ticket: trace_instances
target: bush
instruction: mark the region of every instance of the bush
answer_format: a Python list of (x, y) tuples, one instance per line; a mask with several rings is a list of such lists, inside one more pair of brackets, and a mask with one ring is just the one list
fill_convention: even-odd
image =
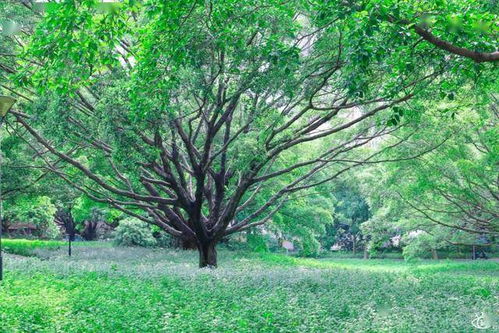
[(174, 240), (174, 238), (165, 232), (163, 231), (154, 231), (153, 235), (156, 241), (156, 246), (164, 248), (171, 248), (175, 246), (173, 246)]
[(114, 233), (114, 241), (116, 245), (123, 246), (132, 246), (151, 247), (157, 245), (157, 241), (154, 237), (150, 226), (146, 223), (141, 221), (136, 218), (126, 218), (120, 222)]
[(265, 237), (259, 234), (255, 233), (251, 233), (247, 235), (247, 243), (250, 250), (254, 252), (267, 252), (269, 251)]

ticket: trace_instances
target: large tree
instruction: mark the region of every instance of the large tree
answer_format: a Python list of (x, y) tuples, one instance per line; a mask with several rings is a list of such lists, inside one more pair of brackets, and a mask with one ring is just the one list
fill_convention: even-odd
[[(394, 44), (390, 35), (377, 32), (369, 43), (358, 45), (355, 18), (338, 13), (316, 19), (317, 9), (301, 1), (151, 1), (143, 3), (127, 1), (120, 5), (96, 6), (97, 0), (48, 4), (34, 31), (26, 31), (29, 43), (19, 42), (23, 50), (20, 60), (10, 68), (19, 85), (16, 91), (26, 93), (23, 111), (13, 111), (16, 122), (9, 125), (21, 135), (33, 138), (46, 166), (67, 182), (90, 197), (159, 227), (176, 237), (195, 242), (199, 250), (201, 267), (217, 265), (215, 246), (223, 237), (265, 223), (296, 192), (322, 184), (365, 162), (375, 162), (381, 151), (360, 154), (361, 159), (347, 160), (346, 155), (395, 132), (401, 114), (415, 95), (431, 92), (432, 84), (450, 80), (445, 75), (448, 64), (440, 54), (429, 54), (427, 49), (419, 51), (406, 43), (399, 50), (389, 49), (370, 59), (369, 48)], [(247, 207), (264, 191), (268, 197), (248, 212)], [(408, 139), (405, 135), (394, 140), (393, 147)]]

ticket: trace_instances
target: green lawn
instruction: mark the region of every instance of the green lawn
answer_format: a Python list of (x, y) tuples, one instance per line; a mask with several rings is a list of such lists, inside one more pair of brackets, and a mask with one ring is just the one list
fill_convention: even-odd
[(471, 332), (475, 330), (471, 322), (490, 328), (478, 331), (491, 332), (498, 328), (499, 284), (499, 263), (491, 261), (428, 261), (412, 264), (397, 260), (324, 259), (302, 259), (270, 254), (254, 254), (219, 251), (220, 268), (216, 270), (200, 270), (196, 268), (197, 254), (193, 252), (179, 252), (164, 250), (100, 247), (94, 245), (90, 247), (78, 247), (71, 258), (66, 257), (62, 248), (56, 251), (42, 250), (43, 258), (6, 255), (6, 277), (0, 288), (0, 332), (344, 332)]
[[(38, 255), (39, 250), (55, 250), (68, 247), (68, 242), (64, 241), (42, 240), (13, 239), (2, 239), (3, 252), (25, 256), (31, 256)], [(100, 247), (111, 246), (111, 243), (95, 242), (72, 242), (72, 247)]]

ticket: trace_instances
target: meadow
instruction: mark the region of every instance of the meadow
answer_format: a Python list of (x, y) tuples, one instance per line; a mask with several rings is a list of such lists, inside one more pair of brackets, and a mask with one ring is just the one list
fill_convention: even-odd
[[(2, 242), (3, 250), (8, 253), (13, 254), (24, 256), (40, 256), (44, 253), (51, 255), (51, 252), (43, 252), (43, 250), (57, 250), (68, 247), (68, 243), (64, 241), (54, 240), (39, 240), (17, 239), (3, 239)], [(101, 247), (110, 246), (110, 243), (98, 242), (73, 242), (71, 247), (90, 247), (94, 246)]]
[(64, 249), (38, 249), (33, 256), (28, 257), (6, 253), (6, 278), (0, 285), (0, 332), (373, 332), (470, 332), (478, 329), (485, 332), (498, 330), (499, 280), (499, 263), (494, 261), (421, 261), (410, 263), (401, 260), (321, 259), (304, 259), (279, 254), (238, 252), (219, 250), (220, 268), (214, 269), (197, 269), (197, 253), (189, 251), (112, 247), (107, 244), (86, 247), (81, 245), (75, 249), (73, 257), (67, 257)]

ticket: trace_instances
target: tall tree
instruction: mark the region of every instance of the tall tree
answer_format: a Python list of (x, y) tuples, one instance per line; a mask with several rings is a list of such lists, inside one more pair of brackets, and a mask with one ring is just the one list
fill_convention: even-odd
[[(161, 228), (172, 235), (196, 243), (200, 254), (200, 267), (217, 265), (215, 245), (224, 237), (267, 222), (288, 198), (298, 192), (324, 183), (365, 162), (375, 162), (381, 151), (361, 154), (358, 160), (349, 160), (346, 156), (381, 137), (393, 135), (403, 108), (411, 108), (411, 98), (424, 92), (431, 97), (433, 84), (452, 79), (444, 76), (448, 63), (441, 55), (417, 51), (408, 44), (397, 50), (387, 49), (374, 60), (366, 56), (370, 47), (390, 43), (391, 36), (380, 34), (366, 44), (357, 45), (355, 18), (335, 13), (326, 24), (313, 18), (318, 9), (308, 7), (308, 2), (252, 1), (151, 1), (144, 3), (129, 1), (111, 6), (98, 6), (96, 0), (48, 5), (13, 71), (21, 89), (32, 91), (23, 112), (13, 111), (17, 123), (11, 125), (20, 135), (34, 138), (48, 168), (87, 196)], [(266, 200), (246, 214), (241, 214), (263, 189), (268, 189)], [(393, 143), (394, 147), (408, 139), (400, 135)], [(308, 151), (303, 155), (289, 154), (297, 150)]]

